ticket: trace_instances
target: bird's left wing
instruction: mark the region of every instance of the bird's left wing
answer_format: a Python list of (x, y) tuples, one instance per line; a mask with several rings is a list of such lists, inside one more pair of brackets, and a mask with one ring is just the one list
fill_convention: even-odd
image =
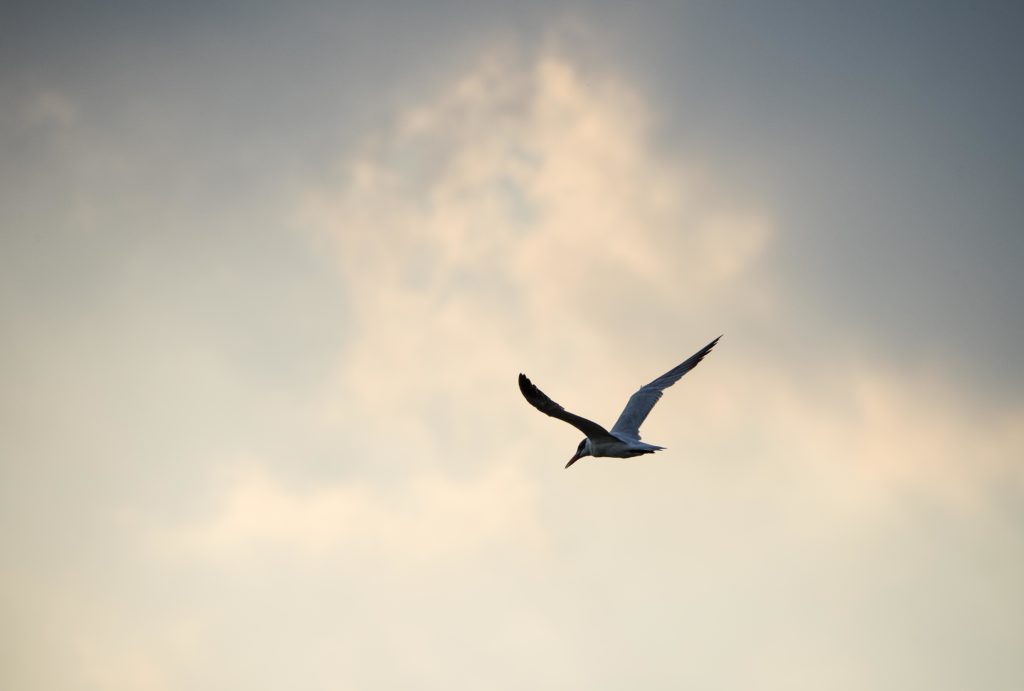
[(519, 387), (523, 395), (530, 404), (544, 414), (564, 421), (572, 425), (584, 433), (589, 439), (613, 438), (611, 434), (600, 425), (592, 421), (567, 411), (537, 388), (524, 374), (519, 373)]
[(639, 428), (662, 395), (663, 390), (676, 382), (685, 374), (696, 366), (711, 350), (717, 343), (722, 336), (719, 336), (685, 361), (641, 388), (631, 396), (627, 404), (612, 429), (612, 434), (637, 440), (640, 439)]

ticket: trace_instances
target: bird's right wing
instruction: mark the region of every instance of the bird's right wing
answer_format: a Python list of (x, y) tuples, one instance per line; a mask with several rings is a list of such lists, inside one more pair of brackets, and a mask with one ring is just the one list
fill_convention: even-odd
[(567, 422), (581, 431), (590, 439), (613, 438), (611, 434), (600, 425), (587, 419), (569, 412), (551, 399), (534, 385), (524, 374), (519, 373), (519, 387), (523, 395), (530, 404), (544, 414)]
[(711, 350), (722, 336), (719, 336), (685, 361), (641, 388), (631, 396), (627, 404), (612, 429), (611, 433), (636, 440), (640, 439), (639, 428), (662, 395), (663, 390), (676, 382), (685, 374), (696, 366)]

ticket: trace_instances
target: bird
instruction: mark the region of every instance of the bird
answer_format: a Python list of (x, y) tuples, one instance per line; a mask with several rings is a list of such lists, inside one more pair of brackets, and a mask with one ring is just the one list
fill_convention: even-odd
[(566, 410), (536, 387), (525, 374), (520, 373), (518, 379), (519, 387), (527, 402), (544, 414), (564, 421), (575, 427), (586, 435), (564, 467), (567, 469), (580, 459), (587, 456), (602, 457), (629, 458), (662, 450), (666, 447), (649, 444), (641, 441), (639, 428), (663, 394), (663, 390), (671, 386), (692, 369), (710, 352), (720, 339), (720, 335), (683, 362), (639, 389), (631, 396), (622, 412), (610, 431), (595, 422)]

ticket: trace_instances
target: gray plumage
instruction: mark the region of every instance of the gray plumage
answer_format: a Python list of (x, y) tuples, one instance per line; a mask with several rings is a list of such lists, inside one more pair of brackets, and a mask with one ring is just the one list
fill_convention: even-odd
[(671, 386), (692, 369), (706, 356), (717, 343), (721, 335), (685, 361), (641, 388), (631, 396), (625, 407), (611, 430), (612, 435), (640, 440), (639, 428), (663, 394), (663, 390)]

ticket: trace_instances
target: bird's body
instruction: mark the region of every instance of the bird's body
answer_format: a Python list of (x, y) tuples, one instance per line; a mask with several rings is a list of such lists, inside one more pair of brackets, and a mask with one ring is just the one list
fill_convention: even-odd
[(610, 431), (592, 421), (567, 411), (543, 393), (523, 374), (519, 374), (519, 387), (526, 400), (541, 412), (569, 423), (584, 433), (587, 437), (579, 444), (576, 452), (566, 465), (566, 469), (580, 458), (587, 456), (629, 458), (658, 451), (665, 448), (640, 441), (639, 428), (661, 396), (664, 389), (669, 387), (700, 362), (711, 350), (721, 337), (718, 337), (685, 361), (641, 388), (631, 396), (620, 416)]
[(638, 440), (623, 439), (610, 435), (612, 439), (589, 440), (589, 456), (604, 457), (629, 458), (664, 449), (664, 447), (652, 445)]

